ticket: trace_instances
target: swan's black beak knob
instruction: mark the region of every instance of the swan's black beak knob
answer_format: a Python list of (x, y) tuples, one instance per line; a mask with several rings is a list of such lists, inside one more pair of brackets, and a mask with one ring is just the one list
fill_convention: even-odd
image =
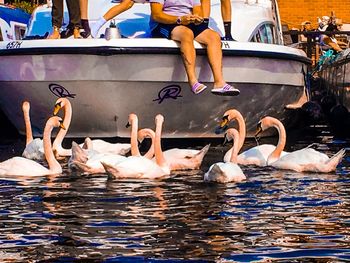
[(223, 116), (221, 123), (215, 128), (215, 134), (220, 134), (225, 132), (228, 128), (228, 122), (229, 124), (228, 116)]

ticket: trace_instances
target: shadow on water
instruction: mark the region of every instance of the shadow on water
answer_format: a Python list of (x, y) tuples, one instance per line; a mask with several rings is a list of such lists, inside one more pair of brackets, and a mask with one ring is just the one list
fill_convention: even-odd
[[(112, 180), (105, 175), (83, 176), (67, 171), (66, 161), (62, 163), (64, 170), (63, 175), (34, 178), (0, 178), (0, 228), (0, 259), (4, 262), (220, 262), (340, 262), (350, 260), (350, 177), (350, 158), (348, 153), (336, 172), (329, 174), (300, 173), (276, 170), (272, 168), (248, 166), (242, 168), (248, 179), (240, 184), (231, 183), (223, 185), (203, 182), (203, 175), (212, 163), (220, 161), (231, 145), (221, 146), (221, 139), (211, 141), (212, 145), (202, 164), (201, 170), (177, 172), (167, 179), (161, 180)], [(306, 134), (297, 141), (288, 141), (287, 149), (295, 150), (316, 142), (315, 148), (330, 155), (342, 148), (349, 146), (349, 141), (333, 140), (326, 127), (314, 127), (310, 136)], [(176, 146), (201, 148), (207, 141), (180, 142), (175, 140), (165, 140), (164, 149)], [(278, 138), (262, 138), (259, 143), (276, 142)], [(248, 140), (243, 147), (248, 148), (255, 145), (254, 140)], [(15, 152), (21, 152), (20, 146), (25, 144), (22, 137)]]

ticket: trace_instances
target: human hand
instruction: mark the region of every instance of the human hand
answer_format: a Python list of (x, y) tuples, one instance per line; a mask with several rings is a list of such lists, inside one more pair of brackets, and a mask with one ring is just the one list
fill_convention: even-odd
[(188, 24), (193, 23), (194, 19), (191, 14), (183, 16), (181, 18), (181, 24), (184, 25), (190, 25)]
[(201, 17), (197, 15), (194, 15), (191, 14), (183, 16), (181, 18), (181, 24), (183, 25), (187, 25), (192, 23), (197, 24), (198, 24), (202, 23), (204, 19)]
[(194, 24), (199, 25), (197, 24), (201, 24), (204, 20), (204, 18), (200, 16), (196, 15), (193, 15), (194, 19)]

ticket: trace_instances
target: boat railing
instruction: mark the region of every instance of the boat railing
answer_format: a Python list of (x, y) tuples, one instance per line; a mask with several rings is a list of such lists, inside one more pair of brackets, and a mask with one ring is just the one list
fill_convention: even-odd
[[(344, 49), (349, 47), (350, 41), (350, 31), (320, 31), (307, 31), (291, 30), (282, 31), (284, 36), (290, 36), (290, 41), (285, 43), (285, 45), (296, 47), (302, 49), (306, 52), (307, 56), (312, 59), (313, 65), (316, 65), (321, 55), (323, 50), (328, 49), (320, 43), (319, 39), (321, 34), (333, 34), (338, 41), (340, 41), (340, 47)], [(302, 36), (304, 40), (299, 40)]]

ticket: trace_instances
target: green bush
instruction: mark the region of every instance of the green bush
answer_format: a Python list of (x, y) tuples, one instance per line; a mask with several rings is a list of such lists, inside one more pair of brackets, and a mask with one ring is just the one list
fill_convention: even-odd
[(36, 5), (34, 5), (32, 6), (30, 2), (28, 2), (20, 0), (15, 0), (11, 2), (11, 6), (12, 5), (23, 10), (28, 13), (31, 14), (36, 7)]

